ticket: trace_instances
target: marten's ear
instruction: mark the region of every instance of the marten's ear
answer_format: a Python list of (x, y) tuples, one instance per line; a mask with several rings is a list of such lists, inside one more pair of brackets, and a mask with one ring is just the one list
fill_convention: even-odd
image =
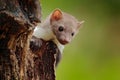
[(56, 20), (57, 21), (61, 19), (62, 18), (62, 14), (61, 10), (57, 9), (55, 10), (54, 10), (52, 14), (50, 19), (52, 20), (50, 21)]
[(81, 25), (86, 21), (82, 21), (78, 22), (78, 30), (81, 26)]

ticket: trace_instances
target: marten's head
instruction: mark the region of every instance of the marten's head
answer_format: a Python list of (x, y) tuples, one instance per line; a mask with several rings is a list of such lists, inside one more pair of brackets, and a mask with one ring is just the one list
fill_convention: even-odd
[(84, 21), (79, 22), (76, 18), (69, 14), (65, 13), (58, 9), (57, 9), (55, 10), (54, 10), (50, 17), (50, 22), (53, 33), (55, 34), (57, 39), (60, 43), (64, 45), (71, 42), (71, 41), (78, 32), (81, 25)]

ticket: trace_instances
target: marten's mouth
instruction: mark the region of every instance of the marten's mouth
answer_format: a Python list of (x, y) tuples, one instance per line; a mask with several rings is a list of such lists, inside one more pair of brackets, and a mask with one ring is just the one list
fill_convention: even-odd
[(64, 40), (63, 42), (63, 40), (59, 40), (59, 42), (63, 45), (65, 45), (69, 43), (69, 42)]

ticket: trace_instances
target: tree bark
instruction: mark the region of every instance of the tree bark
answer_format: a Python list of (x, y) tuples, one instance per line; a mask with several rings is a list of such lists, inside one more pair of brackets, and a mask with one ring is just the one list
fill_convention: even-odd
[(38, 39), (34, 37), (32, 37), (32, 34), (36, 25), (40, 22), (41, 14), (41, 8), (39, 0), (0, 0), (0, 80), (55, 80), (55, 74), (54, 70), (55, 58), (56, 53), (59, 53), (59, 51), (57, 47), (53, 42), (49, 41), (45, 41), (41, 39)]

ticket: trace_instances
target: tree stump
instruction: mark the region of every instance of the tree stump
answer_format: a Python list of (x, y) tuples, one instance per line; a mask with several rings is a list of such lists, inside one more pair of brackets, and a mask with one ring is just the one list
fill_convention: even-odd
[(55, 56), (59, 51), (57, 47), (54, 43), (50, 41), (46, 41), (32, 37), (32, 34), (36, 25), (40, 22), (41, 14), (41, 8), (39, 0), (0, 0), (0, 80), (55, 80), (55, 73), (54, 69), (55, 59), (56, 61)]

